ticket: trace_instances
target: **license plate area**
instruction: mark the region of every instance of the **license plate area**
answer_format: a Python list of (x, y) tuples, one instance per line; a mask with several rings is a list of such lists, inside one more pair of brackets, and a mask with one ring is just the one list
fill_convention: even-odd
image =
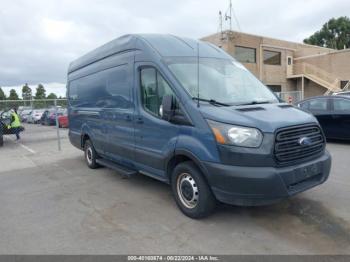
[(310, 187), (311, 185), (319, 183), (319, 182), (322, 178), (322, 164), (320, 163), (316, 163), (312, 164), (295, 169), (293, 173), (293, 179), (290, 179), (290, 180), (288, 184), (288, 191), (292, 193), (293, 192), (301, 191), (306, 188)]

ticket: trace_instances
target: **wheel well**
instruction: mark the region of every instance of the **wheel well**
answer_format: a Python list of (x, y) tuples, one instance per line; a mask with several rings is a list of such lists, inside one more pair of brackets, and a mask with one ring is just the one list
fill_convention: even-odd
[(86, 141), (91, 139), (89, 137), (87, 134), (85, 134), (82, 136), (81, 143), (81, 147), (84, 148), (85, 144)]
[(183, 155), (179, 154), (181, 155), (175, 155), (173, 158), (172, 157), (168, 163), (167, 168), (167, 176), (169, 179), (170, 182), (170, 179), (172, 172), (176, 165), (183, 162), (190, 161), (203, 173), (205, 179), (206, 177), (203, 170), (199, 164), (193, 159), (185, 155)]

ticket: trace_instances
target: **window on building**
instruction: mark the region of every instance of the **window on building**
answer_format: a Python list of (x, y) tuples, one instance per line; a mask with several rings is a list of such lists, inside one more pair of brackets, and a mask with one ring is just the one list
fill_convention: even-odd
[(333, 106), (335, 111), (350, 111), (350, 100), (344, 99), (334, 99), (333, 102)]
[(350, 80), (342, 80), (340, 84), (341, 85), (341, 89), (342, 89), (347, 85)]
[(276, 93), (277, 91), (277, 93), (281, 92), (281, 85), (267, 85), (271, 90), (272, 91)]
[(281, 52), (272, 51), (266, 50), (263, 51), (264, 57), (264, 64), (271, 65), (281, 65)]
[(163, 97), (166, 95), (171, 95), (175, 96), (169, 85), (156, 69), (150, 67), (148, 68), (143, 68), (141, 71), (141, 90), (142, 102), (145, 109), (149, 112), (159, 117), (160, 117), (160, 107), (162, 103)]
[(236, 46), (235, 49), (235, 53), (234, 57), (240, 62), (245, 63), (256, 63), (256, 49), (254, 48), (244, 47), (240, 46)]

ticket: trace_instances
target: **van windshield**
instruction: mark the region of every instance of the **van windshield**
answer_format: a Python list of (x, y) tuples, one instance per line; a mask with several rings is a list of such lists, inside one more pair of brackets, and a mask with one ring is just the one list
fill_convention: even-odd
[(226, 59), (206, 58), (200, 58), (198, 63), (198, 58), (194, 57), (186, 58), (183, 57), (167, 58), (165, 61), (171, 71), (186, 90), (195, 100), (198, 96), (198, 70), (199, 72), (199, 100), (213, 101), (224, 104), (231, 105), (255, 104), (264, 103), (277, 103), (278, 101), (275, 95), (241, 64), (233, 60)]

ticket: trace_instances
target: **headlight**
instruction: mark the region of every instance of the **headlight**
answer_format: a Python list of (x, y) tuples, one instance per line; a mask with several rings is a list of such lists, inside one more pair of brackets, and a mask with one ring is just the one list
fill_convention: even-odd
[(262, 142), (263, 136), (261, 132), (258, 129), (254, 128), (245, 127), (232, 125), (216, 122), (211, 120), (207, 120), (209, 125), (211, 128), (218, 143), (223, 144), (234, 145), (244, 147), (250, 147), (255, 148), (260, 146)]

